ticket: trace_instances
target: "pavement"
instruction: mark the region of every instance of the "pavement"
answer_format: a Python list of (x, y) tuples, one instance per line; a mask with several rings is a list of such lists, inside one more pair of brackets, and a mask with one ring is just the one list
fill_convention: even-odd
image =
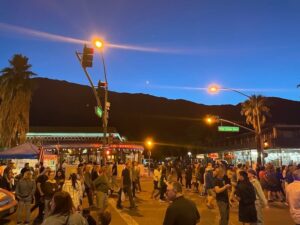
[[(136, 203), (139, 207), (135, 210), (129, 210), (129, 202), (127, 199), (123, 204), (124, 208), (120, 210), (116, 208), (117, 195), (109, 198), (109, 210), (111, 211), (112, 217), (111, 225), (161, 225), (163, 222), (164, 216), (168, 203), (166, 202), (161, 203), (157, 200), (151, 199), (150, 197), (152, 190), (152, 180), (146, 177), (141, 179), (142, 192), (137, 193)], [(289, 214), (288, 208), (285, 204), (278, 202), (270, 203), (270, 209), (264, 209), (265, 225), (294, 225)], [(208, 209), (205, 204), (205, 197), (200, 196), (199, 194), (184, 190), (184, 196), (194, 201), (197, 206), (201, 217), (199, 225), (219, 225), (219, 216), (218, 209)], [(242, 224), (238, 220), (238, 207), (230, 207), (230, 216), (229, 225), (238, 225)], [(0, 224), (16, 225), (16, 213), (6, 218), (6, 220), (0, 220)], [(87, 200), (85, 197), (84, 202), (84, 207), (87, 207)], [(91, 213), (96, 219), (96, 211), (92, 211)], [(37, 212), (35, 211), (32, 215), (32, 219), (35, 217)]]

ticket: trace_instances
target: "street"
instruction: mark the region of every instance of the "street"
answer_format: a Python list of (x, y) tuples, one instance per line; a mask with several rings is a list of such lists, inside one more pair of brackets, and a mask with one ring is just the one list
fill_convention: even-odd
[[(129, 204), (127, 200), (123, 203), (124, 207), (121, 211), (116, 208), (117, 195), (109, 199), (109, 208), (112, 214), (112, 218), (111, 225), (118, 225), (122, 224), (135, 225), (161, 225), (163, 221), (164, 216), (168, 203), (161, 203), (157, 200), (151, 199), (150, 196), (152, 189), (152, 180), (146, 177), (142, 178), (142, 192), (137, 193), (137, 197), (136, 202), (138, 206), (137, 210), (128, 210)], [(293, 221), (291, 220), (287, 206), (282, 203), (276, 202), (271, 204), (269, 209), (264, 209), (265, 221), (265, 225), (286, 225), (294, 225)], [(201, 197), (197, 194), (188, 191), (184, 191), (184, 196), (196, 202), (201, 216), (200, 225), (218, 225), (219, 217), (217, 208), (213, 209), (208, 209), (205, 205), (205, 197)], [(242, 224), (238, 222), (238, 207), (230, 208), (230, 219), (229, 224), (232, 225)], [(10, 221), (0, 221), (0, 224), (16, 225), (16, 213), (7, 218)], [(87, 200), (85, 197), (84, 202), (84, 207), (87, 207)], [(96, 212), (92, 210), (91, 214), (96, 218)], [(37, 212), (35, 211), (32, 215), (32, 219), (34, 218)]]

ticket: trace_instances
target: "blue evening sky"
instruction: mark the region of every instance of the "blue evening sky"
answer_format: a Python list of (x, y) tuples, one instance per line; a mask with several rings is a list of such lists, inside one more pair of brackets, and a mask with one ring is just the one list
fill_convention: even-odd
[[(110, 89), (118, 92), (145, 93), (175, 99), (183, 99), (206, 104), (235, 104), (246, 99), (233, 92), (224, 92), (211, 96), (204, 90), (196, 90), (192, 88), (203, 88), (214, 82), (226, 87), (244, 89), (247, 94), (262, 94), (268, 96), (276, 96), (296, 100), (300, 100), (300, 89), (295, 88), (300, 82), (300, 0), (294, 0), (180, 0), (31, 0), (0, 0), (0, 69), (8, 65), (7, 60), (17, 53), (21, 53), (29, 57), (32, 69), (40, 76), (83, 84), (89, 84), (73, 52), (82, 49), (82, 44), (54, 41), (47, 38), (25, 33), (18, 28), (24, 28), (88, 41), (92, 35), (98, 34), (110, 43), (160, 49), (162, 52), (131, 51), (122, 49), (110, 48), (106, 49), (105, 54)], [(103, 76), (99, 55), (94, 60), (95, 67), (89, 70), (95, 81)]]

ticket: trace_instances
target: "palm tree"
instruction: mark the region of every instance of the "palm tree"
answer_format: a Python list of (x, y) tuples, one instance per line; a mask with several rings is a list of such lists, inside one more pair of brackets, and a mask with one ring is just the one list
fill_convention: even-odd
[(262, 150), (261, 139), (261, 127), (264, 125), (266, 121), (266, 117), (269, 116), (270, 109), (266, 106), (266, 102), (264, 97), (260, 95), (256, 96), (257, 95), (251, 95), (249, 99), (242, 103), (242, 107), (241, 114), (245, 116), (246, 118), (246, 123), (250, 125), (254, 128), (256, 136), (257, 143), (258, 157), (258, 163), (261, 163), (261, 154)]
[(26, 134), (29, 129), (29, 113), (31, 97), (32, 96), (33, 84), (32, 80), (30, 78), (36, 74), (29, 70), (31, 66), (28, 62), (28, 58), (20, 54), (15, 54), (11, 60), (9, 60), (10, 66), (5, 68), (0, 71), (1, 75), (0, 76), (0, 146), (5, 147), (9, 147), (25, 142)]

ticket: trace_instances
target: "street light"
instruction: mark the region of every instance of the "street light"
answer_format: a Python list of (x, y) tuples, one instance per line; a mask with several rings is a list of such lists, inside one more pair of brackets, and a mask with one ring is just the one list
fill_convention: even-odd
[[(256, 114), (256, 118), (258, 126), (258, 130), (255, 130), (255, 134), (257, 135), (257, 150), (259, 153), (259, 159), (262, 161), (258, 163), (264, 164), (264, 159), (262, 146), (261, 139), (261, 127), (259, 117), (258, 104), (256, 98), (255, 106)], [(208, 93), (212, 94), (216, 94), (220, 92), (218, 91), (225, 90), (232, 91), (239, 94), (244, 96), (251, 100), (251, 96), (248, 95), (240, 91), (235, 89), (222, 87), (220, 85), (214, 84), (212, 84), (208, 86)]]
[(148, 150), (148, 161), (149, 159), (148, 164), (148, 176), (150, 176), (150, 164), (151, 154), (151, 150), (153, 147), (153, 143), (152, 139), (148, 138), (145, 142), (146, 147)]
[(98, 38), (94, 38), (93, 41), (94, 46), (98, 49), (100, 53), (103, 66), (104, 73), (104, 77), (105, 81), (103, 82), (99, 81), (98, 86), (99, 91), (101, 89), (99, 88), (104, 88), (104, 110), (102, 120), (103, 118), (103, 145), (106, 146), (107, 142), (107, 137), (106, 139), (107, 134), (108, 120), (108, 110), (110, 106), (110, 104), (108, 101), (108, 85), (106, 68), (103, 51), (105, 46), (105, 45), (104, 41)]

